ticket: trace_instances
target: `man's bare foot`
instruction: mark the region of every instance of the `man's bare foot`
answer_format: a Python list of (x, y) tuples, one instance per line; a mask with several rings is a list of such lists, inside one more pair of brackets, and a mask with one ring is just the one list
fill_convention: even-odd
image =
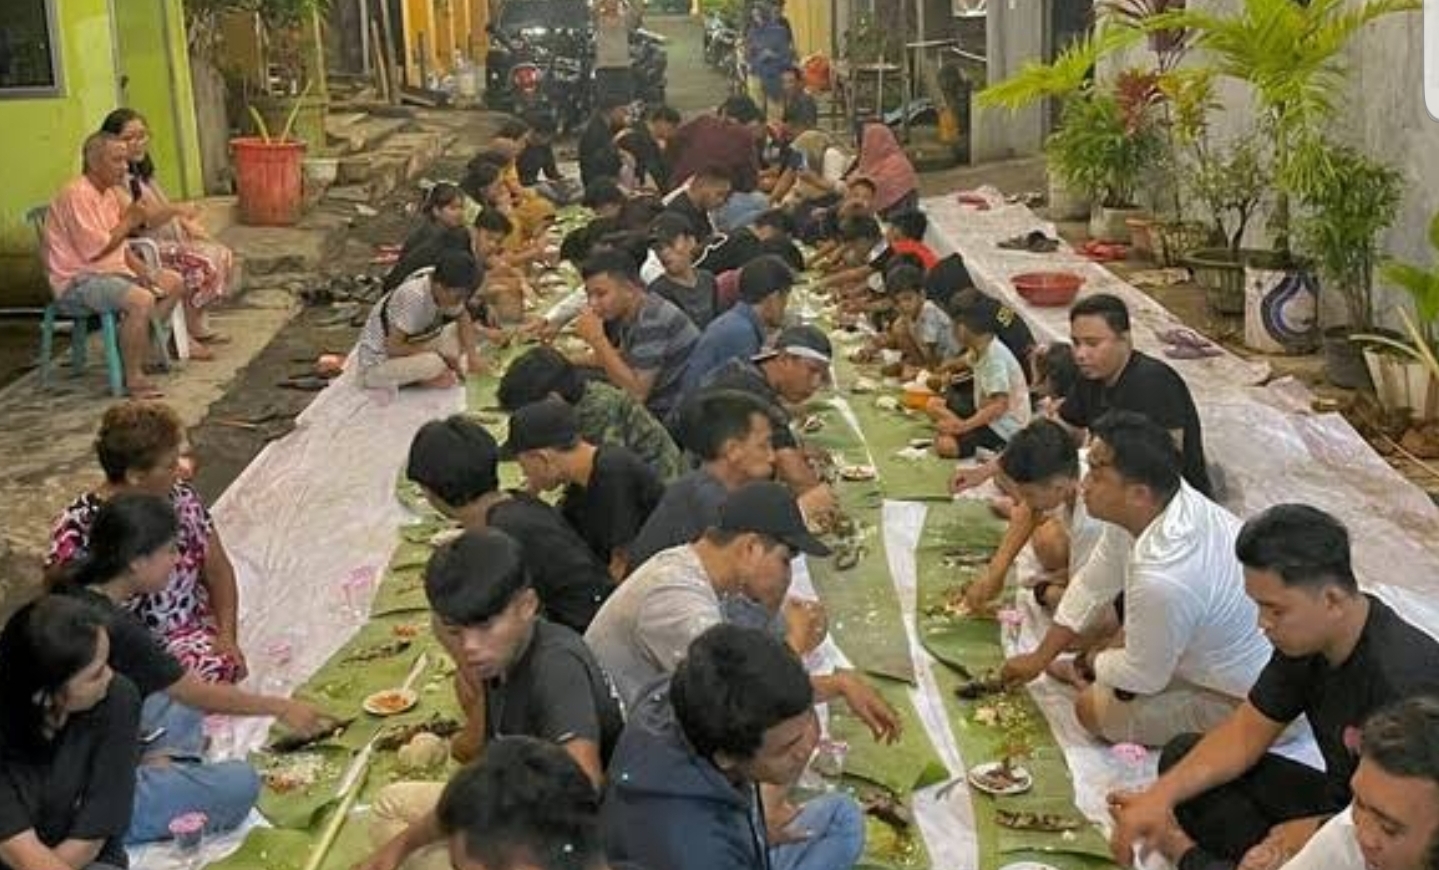
[(215, 354), (204, 344), (198, 341), (189, 341), (189, 359), (197, 361), (210, 361), (215, 358)]
[(1046, 669), (1046, 673), (1053, 678), (1063, 683), (1082, 689), (1087, 688), (1089, 683), (1078, 671), (1074, 662), (1074, 657), (1070, 656), (1055, 659)]
[(418, 382), (418, 386), (426, 388), (435, 388), (439, 389), (448, 388), (452, 388), (458, 385), (459, 381), (458, 377), (453, 370), (446, 370), (446, 371), (432, 378)]

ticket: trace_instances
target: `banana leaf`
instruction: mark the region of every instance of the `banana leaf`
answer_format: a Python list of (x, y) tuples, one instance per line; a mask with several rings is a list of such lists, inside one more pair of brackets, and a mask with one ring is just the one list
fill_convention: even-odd
[(845, 775), (882, 786), (891, 793), (902, 797), (948, 777), (948, 772), (940, 760), (912, 703), (908, 685), (900, 681), (876, 677), (870, 683), (898, 712), (903, 723), (902, 737), (893, 745), (884, 745), (874, 740), (867, 726), (850, 712), (847, 706), (841, 701), (830, 704), (830, 729), (834, 737), (847, 743), (848, 749), (844, 764)]
[[(222, 860), (206, 865), (209, 870), (302, 870), (318, 837), (311, 832), (273, 828), (256, 827), (249, 832), (238, 849)], [(349, 870), (365, 859), (373, 851), (368, 832), (368, 815), (357, 813), (350, 816), (322, 865), (322, 870)]]
[(865, 822), (865, 849), (856, 866), (857, 870), (927, 870), (932, 866), (923, 838), (914, 825), (903, 831), (879, 819), (866, 815)]
[(428, 611), (428, 604), (424, 589), (424, 576), (422, 568), (415, 567), (397, 571), (393, 569), (385, 573), (371, 605), (371, 616), (380, 616), (417, 611)]

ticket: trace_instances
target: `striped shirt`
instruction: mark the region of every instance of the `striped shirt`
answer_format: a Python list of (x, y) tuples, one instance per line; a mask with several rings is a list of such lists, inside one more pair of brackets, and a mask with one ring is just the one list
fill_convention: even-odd
[(606, 324), (606, 334), (628, 365), (638, 373), (653, 374), (654, 380), (646, 405), (656, 418), (663, 420), (680, 398), (682, 381), (690, 354), (699, 337), (699, 332), (688, 316), (674, 304), (656, 294), (646, 292), (642, 305), (632, 322), (613, 321)]

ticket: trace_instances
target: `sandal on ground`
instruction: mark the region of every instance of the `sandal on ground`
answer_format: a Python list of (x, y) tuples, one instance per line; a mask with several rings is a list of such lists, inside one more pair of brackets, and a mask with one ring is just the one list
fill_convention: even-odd
[(145, 401), (156, 400), (164, 397), (164, 392), (154, 385), (147, 383), (126, 387), (126, 394), (130, 399)]
[(1223, 352), (1220, 348), (1210, 345), (1203, 347), (1199, 347), (1188, 345), (1166, 346), (1163, 350), (1164, 355), (1172, 359), (1181, 360), (1193, 360), (1220, 356)]
[(303, 375), (288, 378), (277, 383), (278, 387), (307, 392), (317, 392), (323, 389), (330, 383), (329, 379), (311, 375)]
[(192, 339), (201, 343), (209, 345), (223, 345), (231, 343), (232, 339), (227, 335), (217, 332), (212, 332), (204, 334), (190, 334)]

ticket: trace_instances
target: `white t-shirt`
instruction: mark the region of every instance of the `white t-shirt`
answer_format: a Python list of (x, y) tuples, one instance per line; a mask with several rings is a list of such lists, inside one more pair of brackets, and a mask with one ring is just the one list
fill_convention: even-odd
[[(1082, 498), (1077, 498), (1072, 511), (1062, 508), (1054, 514), (1068, 532), (1070, 552), (1069, 567), (1069, 582), (1055, 611), (1054, 622), (1078, 633), (1088, 629), (1096, 618), (1111, 604), (1123, 589), (1125, 569), (1133, 539), (1124, 528), (1096, 519), (1088, 513)], [(1081, 480), (1088, 472), (1087, 451), (1079, 451), (1079, 474)]]
[(686, 653), (691, 642), (706, 630), (724, 620), (719, 598), (692, 545), (686, 544), (656, 553), (612, 592), (586, 629), (584, 639), (613, 681), (626, 705), (632, 705), (641, 691), (660, 678), (673, 672)]
[(1351, 805), (1324, 824), (1306, 844), (1297, 855), (1284, 864), (1282, 870), (1365, 870), (1366, 862), (1358, 845)]
[(975, 358), (972, 366), (975, 410), (983, 407), (992, 395), (1005, 394), (1008, 399), (1008, 408), (1004, 415), (989, 424), (989, 428), (1001, 437), (1007, 440), (1029, 423), (1032, 414), (1028, 388), (1023, 368), (1008, 347), (996, 338), (992, 338), (983, 354)]
[(1177, 678), (1234, 698), (1245, 698), (1273, 652), (1258, 628), (1256, 605), (1245, 593), (1241, 567), (1233, 551), (1241, 521), (1232, 514), (1183, 482), (1165, 510), (1136, 538), (1125, 570), (1125, 646), (1097, 654), (1094, 665), (1098, 680), (1105, 685), (1143, 695), (1158, 694)]
[(952, 320), (934, 301), (926, 299), (914, 325), (914, 335), (922, 345), (933, 345), (942, 360), (947, 360), (959, 355), (962, 350), (954, 336)]
[(421, 335), (439, 327), (442, 322), (441, 313), (432, 293), (430, 279), (433, 269), (428, 268), (417, 271), (373, 306), (358, 341), (358, 362), (363, 370), (387, 361), (386, 332), (383, 318), (387, 316), (390, 331), (412, 336)]

